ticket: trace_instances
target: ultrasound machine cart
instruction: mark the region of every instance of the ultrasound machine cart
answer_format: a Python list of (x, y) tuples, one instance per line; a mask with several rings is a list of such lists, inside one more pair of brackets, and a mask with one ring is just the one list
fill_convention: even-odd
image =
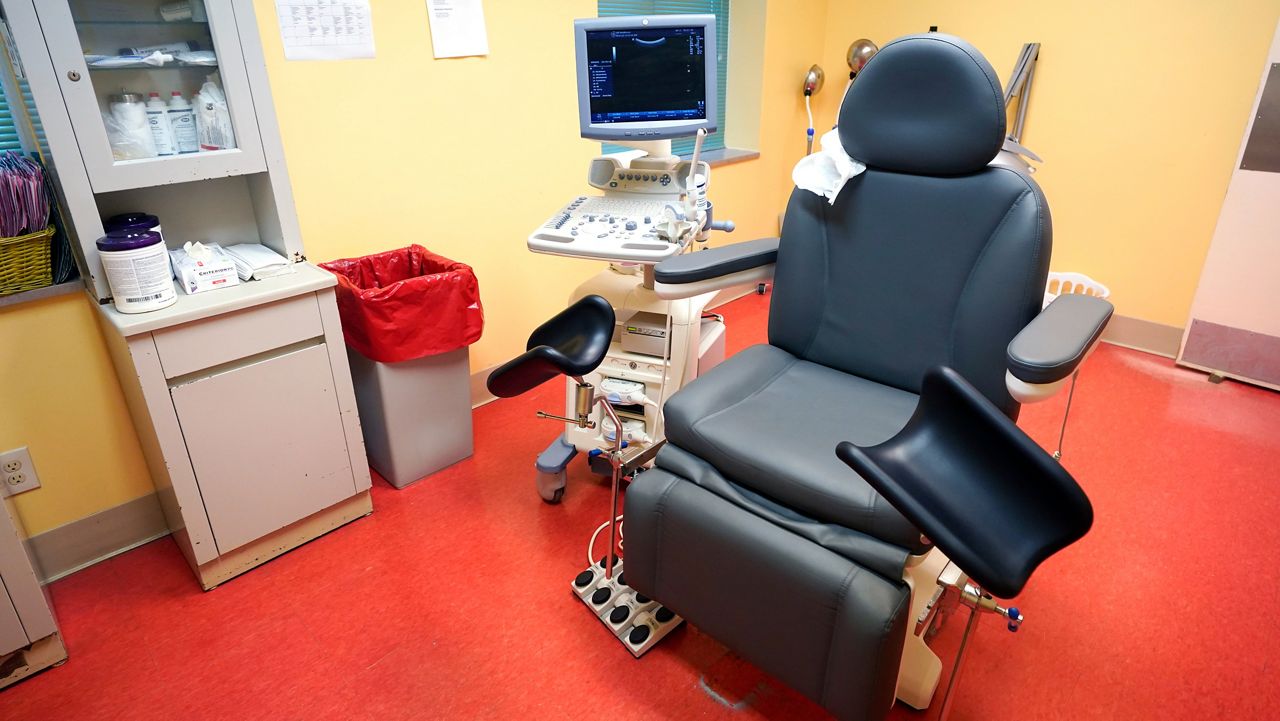
[[(591, 470), (612, 476), (611, 509), (589, 544), (586, 569), (573, 580), (570, 588), (637, 658), (682, 622), (672, 611), (628, 588), (620, 558), (619, 492), (622, 481), (651, 463), (664, 438), (662, 405), (670, 395), (725, 358), (724, 320), (703, 311), (726, 283), (682, 284), (679, 290), (667, 294), (654, 267), (705, 242), (710, 230), (733, 231), (733, 222), (713, 220), (713, 206), (706, 196), (711, 167), (699, 159), (704, 137), (717, 128), (715, 17), (709, 14), (602, 18), (575, 21), (580, 130), (583, 138), (611, 141), (635, 149), (592, 159), (587, 182), (601, 194), (575, 196), (527, 238), (532, 252), (605, 261), (610, 265), (573, 291), (568, 308), (532, 333), (526, 353), (492, 372), (488, 389), (500, 397), (516, 396), (561, 373), (567, 377), (565, 415), (537, 414), (565, 423), (565, 429), (536, 460), (538, 494), (549, 503), (559, 502), (565, 490), (565, 467), (580, 452), (587, 454)], [(686, 161), (672, 155), (671, 138), (696, 135), (694, 155)], [(751, 286), (766, 279), (758, 269), (733, 280)], [(608, 527), (608, 551), (598, 555), (593, 542)]]

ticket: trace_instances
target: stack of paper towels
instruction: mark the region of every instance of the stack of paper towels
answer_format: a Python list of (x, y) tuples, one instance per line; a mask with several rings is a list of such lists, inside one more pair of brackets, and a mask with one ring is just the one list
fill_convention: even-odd
[(243, 281), (254, 279), (260, 280), (293, 272), (293, 268), (287, 259), (274, 251), (260, 244), (247, 243), (229, 246), (224, 250), (234, 262), (238, 276)]

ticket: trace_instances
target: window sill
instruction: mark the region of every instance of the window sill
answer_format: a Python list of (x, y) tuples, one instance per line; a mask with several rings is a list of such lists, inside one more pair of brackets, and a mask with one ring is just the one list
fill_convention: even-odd
[(0, 296), (0, 309), (54, 297), (71, 294), (84, 289), (83, 281), (78, 277), (73, 280), (58, 284), (12, 294), (5, 296)]
[[(734, 148), (723, 148), (702, 153), (701, 160), (705, 161), (712, 167), (724, 166), (756, 159), (760, 157), (760, 151)], [(692, 155), (680, 156), (682, 160), (691, 159)]]

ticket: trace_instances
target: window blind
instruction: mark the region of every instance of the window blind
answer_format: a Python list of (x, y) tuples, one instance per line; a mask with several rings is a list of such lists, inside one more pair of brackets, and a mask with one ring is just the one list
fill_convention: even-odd
[[(713, 14), (717, 17), (716, 28), (717, 55), (715, 59), (717, 80), (717, 132), (707, 135), (703, 147), (704, 151), (725, 148), (724, 137), (726, 109), (727, 66), (729, 38), (729, 0), (598, 0), (598, 17), (632, 15), (687, 14)], [(678, 155), (690, 155), (693, 149), (693, 138), (681, 138), (673, 140), (673, 152)], [(604, 143), (604, 152), (617, 152), (627, 148)]]
[(23, 151), (17, 131), (14, 118), (10, 108), (8, 100), (5, 96), (2, 88), (0, 88), (0, 152), (12, 150)]

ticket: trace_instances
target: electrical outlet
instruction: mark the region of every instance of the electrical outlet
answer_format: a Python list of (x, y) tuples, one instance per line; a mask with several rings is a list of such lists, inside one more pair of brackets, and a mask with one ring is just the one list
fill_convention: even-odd
[(5, 482), (0, 488), (0, 495), (11, 495), (39, 488), (41, 485), (27, 447), (21, 447), (0, 454), (0, 468)]

